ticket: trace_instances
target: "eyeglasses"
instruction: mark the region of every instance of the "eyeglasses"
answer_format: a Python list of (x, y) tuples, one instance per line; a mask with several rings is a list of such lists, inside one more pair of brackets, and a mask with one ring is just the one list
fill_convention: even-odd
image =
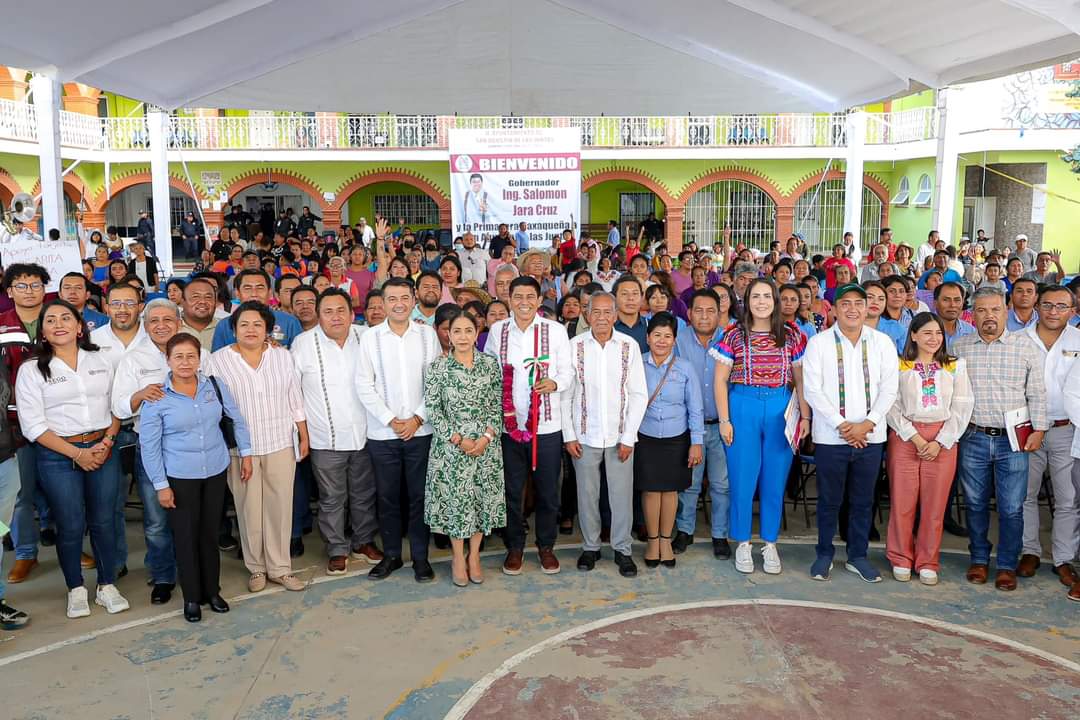
[(1054, 311), (1059, 312), (1066, 312), (1072, 309), (1072, 305), (1068, 305), (1063, 303), (1054, 303), (1044, 302), (1039, 305), (1040, 311), (1047, 313)]
[(115, 309), (133, 309), (139, 304), (138, 301), (132, 300), (114, 300), (108, 302), (109, 306)]
[(44, 288), (44, 284), (40, 282), (27, 283), (23, 282), (24, 283), (16, 283), (11, 286), (19, 292), (27, 292), (32, 291), (36, 292), (41, 290)]

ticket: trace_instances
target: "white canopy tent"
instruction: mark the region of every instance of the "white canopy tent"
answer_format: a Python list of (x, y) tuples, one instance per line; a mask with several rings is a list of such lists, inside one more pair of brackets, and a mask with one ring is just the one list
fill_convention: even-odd
[(997, 75), (1080, 56), (1080, 9), (1070, 0), (683, 0), (659, 4), (642, 0), (283, 0), (95, 0), (90, 4), (61, 0), (37, 0), (9, 14), (12, 29), (0, 38), (0, 62), (66, 80), (86, 83), (169, 109), (186, 106), (314, 111), (547, 115), (606, 114), (662, 115), (839, 110), (924, 86), (934, 87)]

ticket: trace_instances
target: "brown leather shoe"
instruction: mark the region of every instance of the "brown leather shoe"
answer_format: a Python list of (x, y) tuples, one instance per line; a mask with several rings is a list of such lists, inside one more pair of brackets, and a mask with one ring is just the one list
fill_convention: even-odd
[(1017, 573), (1007, 570), (998, 570), (996, 575), (995, 586), (998, 590), (1007, 591), (1014, 591), (1017, 587)]
[(1070, 600), (1080, 602), (1080, 581), (1074, 583), (1067, 595), (1067, 598)]
[(372, 565), (377, 564), (383, 559), (384, 555), (373, 543), (365, 543), (351, 550), (350, 557), (354, 560), (365, 562)]
[(523, 551), (519, 549), (513, 549), (508, 551), (502, 567), (502, 573), (513, 576), (519, 575), (522, 571), (523, 561)]
[(539, 548), (539, 556), (542, 572), (545, 574), (556, 574), (560, 572), (561, 568), (558, 560), (551, 547)]
[(37, 559), (21, 560), (16, 560), (8, 575), (7, 582), (14, 584), (24, 582), (28, 577), (32, 569), (38, 565)]
[(326, 575), (344, 575), (347, 571), (347, 557), (343, 555), (330, 557), (326, 569)]
[(985, 564), (972, 564), (967, 571), (966, 576), (967, 582), (974, 584), (986, 584), (988, 577), (988, 566)]
[(83, 569), (92, 569), (96, 567), (96, 562), (93, 556), (87, 553), (83, 552), (81, 556), (80, 564)]
[(1080, 575), (1077, 574), (1071, 563), (1064, 563), (1053, 568), (1053, 572), (1058, 576), (1061, 583), (1067, 587), (1072, 588), (1078, 582), (1080, 582)]
[(1039, 556), (1031, 554), (1023, 554), (1018, 564), (1015, 574), (1020, 577), (1029, 578), (1034, 576), (1041, 564)]

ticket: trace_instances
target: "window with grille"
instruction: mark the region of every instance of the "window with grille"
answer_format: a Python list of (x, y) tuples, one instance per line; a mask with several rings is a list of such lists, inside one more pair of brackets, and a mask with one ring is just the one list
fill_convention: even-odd
[(738, 180), (723, 180), (706, 186), (694, 194), (687, 203), (684, 216), (683, 243), (695, 242), (699, 247), (712, 245), (721, 239), (723, 228), (731, 226), (733, 242), (744, 244), (762, 251), (767, 251), (772, 241), (776, 239), (776, 204), (768, 194), (753, 184)]
[[(811, 251), (828, 253), (834, 245), (842, 242), (844, 231), (844, 200), (845, 188), (843, 179), (833, 179), (810, 188), (797, 200), (794, 215), (794, 231), (802, 233)], [(880, 198), (864, 185), (862, 192), (860, 243), (864, 248), (876, 241), (882, 224), (883, 204)]]
[(426, 195), (420, 194), (413, 195), (393, 194), (391, 195), (375, 195), (373, 201), (374, 212), (381, 215), (394, 225), (398, 218), (404, 217), (408, 226), (439, 226), (439, 215), (437, 203)]
[(170, 193), (170, 228), (178, 228), (186, 213), (192, 213), (197, 218), (199, 217), (198, 210), (195, 201), (191, 198), (185, 195), (174, 194)]
[(655, 195), (650, 192), (637, 192), (633, 193), (620, 193), (618, 227), (621, 233), (626, 231), (627, 226), (630, 226), (630, 233), (632, 237), (636, 237), (641, 224), (647, 217), (649, 213), (655, 212)]

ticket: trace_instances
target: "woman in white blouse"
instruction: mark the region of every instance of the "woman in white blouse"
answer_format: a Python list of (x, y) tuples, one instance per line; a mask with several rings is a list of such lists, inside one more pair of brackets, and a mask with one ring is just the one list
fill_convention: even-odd
[[(899, 390), (895, 404), (887, 415), (889, 431), (887, 458), (892, 508), (890, 515), (886, 550), (895, 579), (902, 582), (910, 580), (913, 568), (924, 585), (936, 585), (944, 515), (957, 461), (957, 442), (967, 427), (974, 405), (974, 397), (964, 361), (950, 356), (946, 351), (944, 327), (937, 316), (924, 312), (915, 316), (910, 324), (905, 349), (900, 362)], [(913, 533), (917, 510), (920, 518), (917, 536)]]
[(97, 568), (96, 604), (115, 614), (130, 607), (114, 585), (117, 573), (115, 507), (121, 476), (118, 458), (112, 451), (120, 422), (109, 411), (113, 368), (90, 340), (89, 331), (77, 308), (62, 300), (54, 300), (43, 307), (39, 323), (41, 335), (35, 358), (21, 364), (16, 383), (16, 402), (21, 430), (27, 440), (36, 443), (39, 485), (52, 509), (57, 531), (56, 551), (68, 590), (68, 618), (88, 617), (90, 609), (82, 575), (81, 560), (84, 533), (88, 526)]
[[(241, 304), (230, 318), (237, 341), (212, 353), (204, 371), (227, 386), (249, 428), (252, 453), (252, 471), (248, 480), (241, 475), (241, 459), (235, 450), (230, 451), (231, 460), (227, 480), (235, 501), (245, 564), (250, 574), (248, 585), (250, 592), (262, 591), (268, 580), (291, 590), (303, 590), (306, 585), (292, 573), (290, 554), (293, 486), (296, 462), (308, 455), (309, 443), (306, 420), (299, 379), (288, 350), (270, 342), (268, 333), (274, 326), (274, 316), (267, 306), (254, 300)], [(298, 433), (299, 454), (294, 451), (294, 430)]]

